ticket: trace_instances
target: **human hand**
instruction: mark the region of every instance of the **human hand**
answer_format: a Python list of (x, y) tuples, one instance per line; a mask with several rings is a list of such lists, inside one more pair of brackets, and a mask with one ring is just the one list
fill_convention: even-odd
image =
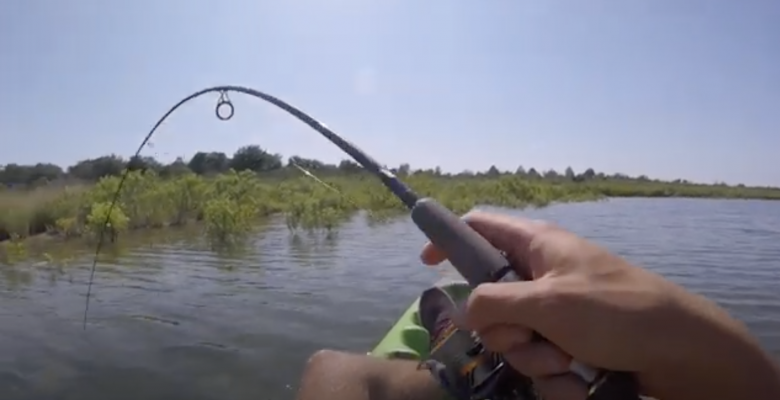
[[(780, 380), (773, 364), (741, 325), (713, 303), (689, 292), (656, 274), (633, 265), (603, 248), (562, 229), (549, 224), (474, 211), (463, 218), (497, 248), (506, 252), (508, 259), (520, 275), (532, 279), (526, 282), (482, 284), (472, 292), (465, 310), (465, 325), (478, 333), (487, 349), (503, 354), (506, 360), (521, 373), (532, 378), (544, 398), (550, 400), (577, 400), (587, 398), (586, 385), (568, 370), (571, 358), (604, 369), (635, 372), (644, 394), (666, 400), (710, 398), (729, 399), (751, 398), (745, 392), (753, 392), (762, 398), (770, 393), (780, 393)], [(444, 260), (446, 255), (428, 243), (420, 256), (427, 265), (435, 265)], [(533, 330), (547, 338), (549, 342), (531, 341)], [(764, 379), (757, 382), (755, 368), (759, 368)]]

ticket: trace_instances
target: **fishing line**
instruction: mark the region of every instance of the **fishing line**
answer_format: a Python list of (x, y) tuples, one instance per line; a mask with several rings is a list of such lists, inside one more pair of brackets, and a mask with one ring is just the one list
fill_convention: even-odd
[[(339, 195), (352, 205), (358, 209), (360, 209), (360, 206), (344, 193), (340, 191), (335, 187), (329, 184), (316, 176), (312, 173), (293, 161), (290, 161), (291, 165), (295, 167), (299, 170), (306, 176), (310, 178), (332, 191)], [(366, 210), (371, 216), (372, 214), (370, 210)]]
[[(196, 92), (182, 99), (167, 111), (154, 125), (144, 138), (130, 160), (138, 159), (142, 150), (146, 147), (157, 130), (170, 115), (184, 104), (200, 96), (211, 93), (220, 93), (215, 109), (215, 114), (221, 121), (229, 121), (234, 115), (235, 109), (229, 97), (228, 92), (238, 92), (259, 98), (284, 110), (318, 132), (349, 155), (364, 168), (378, 177), (386, 187), (392, 191), (409, 209), (413, 208), (417, 202), (418, 198), (407, 186), (400, 181), (387, 169), (354, 145), (344, 139), (314, 118), (295, 107), (275, 97), (257, 90), (241, 86), (226, 85), (207, 88)], [(116, 190), (113, 195), (103, 223), (99, 232), (98, 239), (90, 271), (86, 296), (83, 320), (83, 329), (86, 329), (89, 308), (95, 274), (100, 254), (105, 244), (106, 233), (113, 210), (116, 206), (125, 182), (131, 171), (127, 167), (121, 176)], [(302, 171), (322, 184), (338, 192), (335, 188), (329, 185), (301, 167), (297, 166)], [(221, 113), (226, 109), (227, 114)]]
[[(306, 176), (311, 178), (322, 185), (340, 195), (347, 201), (357, 209), (362, 208), (348, 196), (333, 186), (327, 183), (293, 161), (290, 161), (291, 165), (295, 167), (301, 171)], [(428, 266), (432, 269), (437, 273), (443, 278), (447, 278), (451, 277), (444, 268), (439, 268), (436, 266)], [(369, 209), (363, 210), (371, 217), (375, 217), (375, 214)]]

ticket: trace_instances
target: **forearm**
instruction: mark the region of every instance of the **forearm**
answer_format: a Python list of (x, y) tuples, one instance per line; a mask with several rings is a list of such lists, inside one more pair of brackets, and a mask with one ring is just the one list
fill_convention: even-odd
[(657, 382), (666, 392), (675, 396), (657, 396), (663, 399), (677, 399), (694, 400), (703, 399), (740, 400), (744, 399), (759, 400), (780, 399), (780, 368), (768, 353), (764, 351), (756, 340), (742, 324), (733, 318), (724, 310), (702, 297), (696, 297), (690, 304), (699, 318), (687, 317), (688, 324), (700, 325), (690, 327), (690, 332), (707, 332), (707, 334), (691, 338), (676, 348), (669, 349), (671, 353), (678, 352), (684, 357), (679, 359), (673, 371), (665, 371), (665, 382)]
[(434, 400), (443, 398), (443, 392), (433, 380), (427, 371), (417, 371), (416, 362), (403, 360), (390, 361), (359, 355), (328, 351), (320, 351), (310, 358), (303, 375), (297, 398), (299, 400)]

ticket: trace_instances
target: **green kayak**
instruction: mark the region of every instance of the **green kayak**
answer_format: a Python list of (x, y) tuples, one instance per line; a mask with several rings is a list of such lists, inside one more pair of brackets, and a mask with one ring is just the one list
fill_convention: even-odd
[[(419, 360), (427, 358), (429, 351), (429, 332), (421, 325), (419, 313), (419, 297), (410, 306), (369, 354), (377, 357), (391, 359), (404, 359)], [(463, 281), (442, 280), (435, 285), (445, 290), (454, 300), (459, 301), (465, 299), (471, 290), (467, 283)]]

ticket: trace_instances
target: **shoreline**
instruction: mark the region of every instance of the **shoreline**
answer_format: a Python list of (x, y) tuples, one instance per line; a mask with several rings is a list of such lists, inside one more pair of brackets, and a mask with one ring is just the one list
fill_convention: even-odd
[[(334, 230), (356, 213), (363, 211), (378, 222), (407, 212), (406, 207), (377, 179), (364, 172), (341, 173), (332, 175), (322, 174), (323, 181), (301, 176), (278, 179), (248, 170), (237, 172), (232, 169), (218, 175), (199, 175), (192, 172), (163, 177), (153, 171), (133, 170), (122, 176), (105, 176), (92, 185), (66, 186), (49, 185), (0, 191), (0, 242), (12, 245), (39, 242), (80, 242), (107, 226), (110, 243), (137, 232), (159, 231), (187, 225), (194, 221), (204, 226), (209, 239), (225, 244), (235, 241), (254, 229), (258, 221), (283, 214), (289, 230)], [(780, 200), (780, 188), (767, 188), (654, 181), (646, 178), (601, 177), (590, 174), (563, 177), (497, 173), (449, 175), (422, 172), (402, 176), (404, 181), (422, 197), (432, 197), (457, 214), (462, 214), (479, 205), (513, 208), (542, 207), (557, 203), (584, 202), (613, 198), (646, 198), (749, 199)]]
[[(25, 246), (42, 247), (49, 245), (74, 244), (80, 247), (94, 248), (98, 239), (87, 234), (69, 236), (53, 231), (45, 231), (29, 235), (15, 240), (11, 238), (0, 238), (0, 255), (6, 252), (8, 247), (17, 244)], [(144, 226), (131, 229), (121, 232), (115, 243), (110, 241), (107, 235), (104, 241), (104, 245), (123, 245), (128, 241), (125, 237), (130, 237), (130, 243), (153, 232), (155, 237), (165, 237), (172, 233), (193, 233), (196, 229), (198, 235), (203, 235), (206, 228), (204, 221), (200, 220), (192, 220), (184, 224), (148, 227)], [(585, 203), (605, 201), (620, 199), (647, 199), (652, 200), (675, 199), (702, 200), (751, 201), (780, 201), (780, 199), (747, 198), (739, 197), (704, 197), (682, 196), (613, 196), (593, 199), (569, 201), (554, 201), (544, 205), (535, 205), (529, 204), (524, 207), (506, 207), (490, 204), (482, 204), (475, 207), (486, 206), (521, 210), (530, 207), (542, 208), (554, 205), (576, 203)], [(371, 210), (359, 209), (352, 212), (351, 218), (358, 214), (363, 214), (370, 224), (380, 223), (400, 218), (408, 213), (404, 211), (386, 213), (383, 219), (371, 221), (370, 216)], [(265, 215), (255, 220), (252, 224), (255, 228), (266, 223), (271, 219), (284, 217), (286, 212), (281, 211)], [(308, 231), (304, 227), (295, 231)], [(375, 213), (381, 213), (385, 210), (375, 211)]]

